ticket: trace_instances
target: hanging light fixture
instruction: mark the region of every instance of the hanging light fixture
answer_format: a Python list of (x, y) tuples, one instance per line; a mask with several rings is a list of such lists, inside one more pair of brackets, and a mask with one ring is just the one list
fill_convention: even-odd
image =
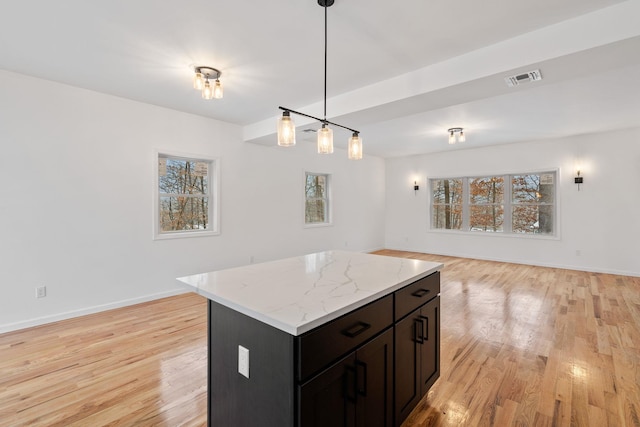
[(449, 135), (448, 139), (448, 143), (453, 145), (454, 144), (458, 142), (465, 142), (466, 139), (464, 133), (463, 128), (462, 128), (456, 127), (458, 128), (452, 128), (448, 129)]
[(362, 159), (362, 140), (359, 136), (360, 133), (354, 132), (352, 136), (349, 141), (348, 148), (348, 158), (351, 160), (357, 160)]
[(362, 159), (362, 140), (359, 136), (359, 131), (327, 120), (326, 108), (327, 88), (327, 8), (334, 4), (334, 0), (317, 0), (318, 4), (324, 8), (324, 111), (324, 115), (322, 119), (280, 106), (279, 109), (283, 110), (282, 116), (278, 121), (278, 146), (290, 146), (295, 145), (295, 126), (290, 116), (292, 113), (310, 118), (319, 121), (322, 125), (317, 134), (317, 148), (319, 154), (328, 154), (333, 153), (333, 132), (329, 125), (336, 126), (350, 131), (353, 133), (348, 143), (348, 158), (355, 160)]
[[(219, 79), (222, 73), (217, 69), (205, 66), (198, 66), (194, 68), (195, 74), (193, 84), (194, 88), (202, 91), (202, 97), (207, 100), (216, 98), (217, 99), (223, 98), (223, 88)], [(215, 80), (213, 86), (209, 80)]]
[(317, 135), (317, 150), (318, 154), (333, 154), (333, 132), (323, 121), (321, 129), (318, 130)]
[(296, 144), (295, 133), (295, 125), (290, 115), (290, 111), (284, 111), (282, 117), (278, 121), (277, 131), (278, 139), (278, 145), (287, 147), (288, 146), (293, 146)]

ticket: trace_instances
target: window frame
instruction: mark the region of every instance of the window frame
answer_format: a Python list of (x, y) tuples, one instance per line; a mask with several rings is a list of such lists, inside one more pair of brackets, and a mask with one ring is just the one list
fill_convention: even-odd
[[(426, 178), (429, 187), (428, 202), (428, 220), (427, 231), (435, 233), (447, 233), (512, 237), (560, 240), (560, 225), (559, 221), (560, 215), (560, 170), (556, 168), (547, 168), (545, 169), (525, 172), (489, 173), (482, 173), (465, 176), (436, 176)], [(535, 204), (537, 206), (552, 206), (553, 232), (548, 234), (513, 232), (512, 227), (512, 217), (513, 207), (521, 205), (512, 200), (513, 185), (512, 180), (513, 176), (534, 175), (542, 175), (545, 174), (553, 174), (554, 181), (553, 186), (553, 203)], [(503, 198), (504, 213), (503, 222), (503, 231), (498, 232), (479, 230), (471, 230), (470, 223), (470, 206), (471, 208), (470, 179), (489, 178), (491, 177), (500, 177), (504, 179)], [(462, 223), (460, 229), (435, 228), (433, 221), (434, 200), (432, 187), (434, 181), (443, 180), (461, 179), (463, 191), (462, 198)]]
[[(463, 218), (467, 218), (467, 227), (469, 232), (492, 233), (505, 233), (507, 228), (507, 216), (505, 212), (508, 206), (510, 206), (510, 200), (505, 191), (505, 184), (510, 177), (510, 175), (483, 175), (466, 177), (466, 180), (463, 185), (463, 212), (465, 207), (465, 198), (468, 206), (467, 215), (463, 215)], [(502, 200), (495, 202), (473, 202), (472, 199), (471, 188), (472, 182), (470, 181), (481, 179), (492, 179), (494, 178), (498, 178), (502, 179)], [(472, 207), (490, 208), (494, 209), (502, 207), (502, 231), (492, 230), (474, 230), (471, 221), (471, 213)], [(509, 189), (510, 187), (510, 181), (508, 181)], [(465, 188), (466, 190), (466, 199), (465, 196)]]
[[(464, 211), (463, 207), (464, 203), (463, 198), (465, 191), (464, 187), (465, 183), (463, 179), (455, 177), (454, 178), (448, 177), (446, 178), (435, 178), (427, 180), (430, 198), (430, 206), (429, 217), (432, 225), (433, 225), (434, 213), (434, 209), (436, 206), (444, 208), (446, 213), (447, 207), (450, 211), (455, 209), (456, 207), (460, 206), (460, 226), (463, 227), (464, 217)], [(443, 180), (451, 181), (456, 180), (460, 180), (460, 191), (459, 202), (455, 203), (436, 203), (433, 196), (433, 183), (436, 181), (445, 181)], [(456, 228), (433, 228), (439, 230), (459, 230)]]
[[(303, 205), (302, 217), (304, 228), (312, 228), (332, 226), (332, 194), (331, 190), (332, 184), (332, 176), (330, 173), (318, 172), (314, 172), (305, 170), (303, 173), (303, 183), (302, 188), (303, 200), (302, 207)], [(325, 176), (325, 198), (310, 198), (314, 200), (324, 200), (325, 222), (307, 222), (306, 213), (307, 201), (310, 199), (307, 197), (306, 184), (309, 175), (314, 176)]]
[[(152, 205), (153, 213), (153, 240), (158, 240), (199, 237), (212, 236), (220, 234), (220, 205), (219, 201), (220, 175), (220, 158), (203, 155), (190, 153), (178, 152), (170, 150), (155, 150), (154, 153)], [(162, 231), (160, 225), (160, 203), (161, 199), (165, 193), (160, 193), (159, 182), (160, 184), (159, 167), (161, 157), (207, 163), (208, 192), (203, 196), (208, 198), (208, 225), (206, 229), (200, 230)]]

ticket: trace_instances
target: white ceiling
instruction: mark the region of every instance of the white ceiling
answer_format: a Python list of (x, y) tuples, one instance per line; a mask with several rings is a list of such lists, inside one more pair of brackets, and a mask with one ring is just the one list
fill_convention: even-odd
[[(405, 0), (398, 2), (375, 0), (338, 0), (328, 10), (328, 119), (361, 131), (367, 154), (391, 157), (604, 131), (640, 125), (640, 0), (540, 0), (533, 2), (518, 0)], [(275, 146), (275, 123), (280, 105), (318, 116), (322, 116), (324, 10), (313, 0), (272, 0), (268, 2), (229, 0), (152, 1), (148, 0), (37, 0), (22, 2), (6, 0), (0, 16), (0, 68), (241, 125), (247, 141)], [(191, 86), (193, 65), (205, 65), (220, 68), (226, 93), (222, 100), (204, 101)], [(544, 80), (509, 89), (503, 77), (540, 68)], [(465, 127), (467, 143), (448, 146), (446, 128)], [(318, 124), (293, 116), (300, 129), (317, 128)], [(344, 148), (348, 134), (337, 131), (336, 145)], [(311, 143), (311, 134), (298, 133), (299, 144)]]

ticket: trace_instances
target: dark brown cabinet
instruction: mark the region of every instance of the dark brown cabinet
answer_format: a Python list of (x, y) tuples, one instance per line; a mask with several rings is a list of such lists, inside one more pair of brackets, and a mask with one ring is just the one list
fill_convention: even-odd
[[(439, 376), (439, 304), (440, 274), (436, 272), (299, 336), (294, 336), (213, 301), (209, 300), (209, 426), (251, 427), (257, 425), (268, 427), (384, 427), (399, 426)], [(238, 374), (238, 359), (239, 345), (250, 350), (250, 378)]]
[(393, 359), (393, 328), (388, 330), (318, 375), (300, 387), (300, 426), (319, 427), (391, 427), (393, 423), (392, 413)]
[(439, 360), (440, 356), (439, 341), (440, 326), (439, 297), (435, 297), (421, 307), (416, 309), (396, 324), (395, 329), (395, 402), (396, 426), (400, 426), (420, 400), (439, 377)]

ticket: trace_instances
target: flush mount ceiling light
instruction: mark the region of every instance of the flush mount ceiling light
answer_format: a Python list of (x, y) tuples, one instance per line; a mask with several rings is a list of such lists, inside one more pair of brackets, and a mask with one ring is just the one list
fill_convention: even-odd
[(448, 141), (449, 144), (454, 144), (458, 142), (465, 142), (466, 139), (464, 133), (463, 128), (457, 127), (456, 128), (452, 128), (448, 129), (449, 136)]
[[(219, 79), (221, 75), (220, 71), (214, 68), (205, 66), (198, 66), (194, 67), (195, 74), (193, 84), (194, 88), (202, 91), (202, 98), (209, 100), (214, 98), (219, 99), (223, 98), (223, 88)], [(213, 86), (209, 80), (215, 80)]]
[(333, 153), (333, 132), (329, 125), (336, 126), (351, 131), (352, 135), (348, 142), (348, 158), (352, 160), (362, 159), (362, 140), (359, 135), (359, 131), (327, 120), (326, 108), (327, 88), (327, 8), (334, 4), (334, 0), (318, 0), (318, 4), (324, 8), (324, 115), (322, 119), (284, 107), (279, 107), (283, 112), (282, 117), (279, 118), (277, 126), (278, 142), (278, 146), (291, 146), (295, 145), (295, 125), (291, 117), (291, 113), (314, 119), (322, 124), (321, 128), (317, 131), (317, 148), (319, 154), (328, 154)]

